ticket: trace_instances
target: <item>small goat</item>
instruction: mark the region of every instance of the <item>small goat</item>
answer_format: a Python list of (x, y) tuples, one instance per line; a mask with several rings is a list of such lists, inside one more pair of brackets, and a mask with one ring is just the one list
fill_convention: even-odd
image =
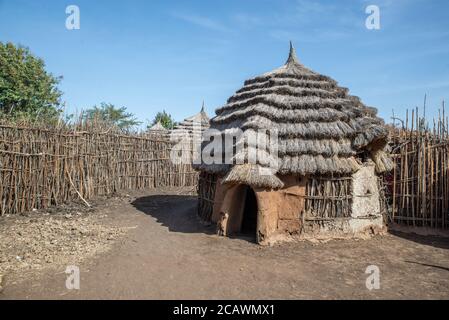
[(227, 212), (220, 212), (220, 217), (217, 223), (217, 231), (216, 231), (218, 236), (227, 236), (227, 226), (229, 215)]

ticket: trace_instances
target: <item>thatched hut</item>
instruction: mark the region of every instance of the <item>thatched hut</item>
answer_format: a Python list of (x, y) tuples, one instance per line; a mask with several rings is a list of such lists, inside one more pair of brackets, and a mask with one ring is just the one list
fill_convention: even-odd
[[(211, 154), (216, 159), (228, 159), (231, 153), (230, 161), (207, 163), (203, 160), (196, 168), (200, 171), (198, 215), (205, 221), (217, 223), (222, 234), (249, 232), (255, 236), (258, 243), (265, 244), (292, 236), (315, 237), (329, 237), (354, 236), (383, 228), (382, 208), (378, 177), (384, 172), (391, 170), (393, 165), (388, 152), (388, 133), (381, 119), (376, 116), (377, 110), (366, 106), (356, 97), (349, 95), (348, 89), (339, 87), (335, 80), (306, 68), (297, 58), (295, 50), (291, 44), (288, 60), (284, 66), (246, 81), (243, 87), (230, 97), (226, 105), (217, 109), (215, 117), (211, 119), (211, 128), (204, 139), (202, 156), (209, 152), (206, 144), (215, 140), (232, 141), (231, 147), (226, 146), (221, 151), (213, 150)], [(264, 137), (266, 147), (262, 148), (246, 135), (264, 131), (277, 133)]]
[(200, 112), (192, 116), (185, 119), (181, 122), (175, 126), (175, 128), (171, 131), (170, 136), (171, 140), (175, 142), (182, 140), (191, 140), (195, 137), (201, 137), (202, 133), (210, 126), (209, 122), (210, 120), (204, 108), (204, 101), (203, 103)]
[(157, 122), (157, 123), (152, 126), (148, 129), (148, 134), (152, 136), (156, 136), (164, 138), (168, 138), (169, 133), (170, 131), (164, 127), (160, 121)]
[(173, 145), (170, 156), (172, 161), (180, 164), (191, 165), (195, 159), (199, 157), (200, 151), (200, 146), (203, 132), (210, 127), (209, 118), (205, 110), (203, 102), (200, 112), (183, 120), (183, 121), (176, 125), (174, 129), (170, 131), (169, 138)]

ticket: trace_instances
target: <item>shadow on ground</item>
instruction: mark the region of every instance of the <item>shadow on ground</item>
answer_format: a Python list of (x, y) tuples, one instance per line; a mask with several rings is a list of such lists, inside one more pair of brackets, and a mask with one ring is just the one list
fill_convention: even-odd
[(447, 271), (449, 272), (449, 268), (443, 266), (430, 264), (422, 263), (414, 261), (405, 260), (406, 263), (414, 264), (423, 266), (425, 267), (434, 268), (442, 270)]
[(449, 250), (449, 238), (437, 236), (432, 236), (428, 235), (426, 236), (413, 233), (401, 232), (402, 231), (389, 230), (389, 233), (398, 237), (424, 245), (430, 246), (438, 248), (445, 249)]
[[(202, 233), (210, 235), (216, 234), (216, 227), (214, 224), (210, 225), (206, 225), (200, 221), (197, 215), (197, 196), (179, 195), (152, 195), (138, 198), (131, 203), (135, 208), (145, 214), (156, 218), (159, 223), (168, 228), (168, 230), (172, 232), (189, 233)], [(229, 235), (229, 238), (238, 239), (252, 243), (256, 243), (255, 234), (250, 234), (241, 233), (233, 235)]]
[[(171, 232), (215, 234), (216, 229), (214, 225), (206, 225), (200, 221), (197, 215), (197, 197), (186, 195), (151, 195), (138, 198), (131, 203), (135, 208), (145, 214), (156, 218), (159, 223), (168, 228)], [(412, 233), (401, 232), (389, 229), (389, 233), (401, 238), (421, 244), (449, 250), (449, 238), (434, 236), (423, 236)], [(237, 238), (255, 243), (255, 235), (239, 234), (230, 237)]]
[(199, 218), (197, 216), (197, 197), (185, 195), (152, 195), (138, 198), (131, 203), (138, 210), (149, 216), (156, 218), (159, 223), (168, 228), (170, 232), (191, 233), (196, 233), (215, 234), (215, 226), (207, 226), (200, 222)]

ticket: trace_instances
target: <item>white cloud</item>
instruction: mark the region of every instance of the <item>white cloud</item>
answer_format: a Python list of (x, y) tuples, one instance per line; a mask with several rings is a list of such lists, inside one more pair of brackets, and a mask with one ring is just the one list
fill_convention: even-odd
[(297, 14), (305, 16), (312, 14), (320, 14), (331, 11), (334, 11), (338, 9), (338, 5), (334, 3), (325, 3), (308, 0), (297, 0)]
[(220, 22), (208, 17), (191, 14), (177, 13), (172, 13), (172, 16), (176, 18), (192, 24), (203, 28), (216, 31), (225, 32), (229, 31), (231, 30), (221, 23)]

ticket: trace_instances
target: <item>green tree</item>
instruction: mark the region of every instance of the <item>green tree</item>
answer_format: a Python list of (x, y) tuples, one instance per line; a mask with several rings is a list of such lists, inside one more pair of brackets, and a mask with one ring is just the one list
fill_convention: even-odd
[(99, 107), (95, 106), (89, 109), (84, 112), (84, 119), (89, 120), (98, 120), (103, 122), (109, 125), (113, 125), (123, 130), (128, 130), (135, 126), (139, 125), (140, 123), (135, 116), (131, 113), (127, 112), (126, 107), (117, 107), (112, 104), (102, 102)]
[(157, 123), (160, 122), (164, 128), (169, 129), (173, 129), (173, 128), (176, 124), (171, 115), (169, 114), (164, 110), (162, 112), (158, 112), (150, 125), (147, 126), (149, 130), (149, 128), (150, 128)]
[(33, 55), (28, 48), (17, 46), (11, 43), (5, 43), (0, 42), (0, 115), (15, 118), (24, 118), (34, 120), (56, 120), (61, 111), (61, 100), (62, 92), (56, 87), (62, 78), (54, 76), (45, 70), (45, 64), (43, 60)]

